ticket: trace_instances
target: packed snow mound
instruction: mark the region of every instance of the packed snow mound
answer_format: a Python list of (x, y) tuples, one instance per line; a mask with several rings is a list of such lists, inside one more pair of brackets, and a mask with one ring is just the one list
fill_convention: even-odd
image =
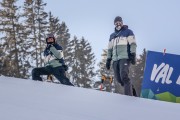
[(180, 119), (179, 114), (180, 108), (180, 104), (153, 100), (146, 99), (135, 97), (133, 97), (117, 94), (100, 91), (75, 87), (58, 84), (43, 82), (13, 78), (0, 76), (0, 120), (170, 120), (168, 119), (178, 120)]

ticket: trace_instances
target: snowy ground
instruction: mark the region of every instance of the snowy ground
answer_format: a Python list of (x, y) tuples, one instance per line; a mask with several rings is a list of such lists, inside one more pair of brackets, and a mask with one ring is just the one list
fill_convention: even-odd
[(0, 76), (0, 120), (171, 120), (180, 120), (180, 104), (176, 103), (165, 102), (140, 98), (127, 96), (118, 94), (110, 93), (94, 90), (67, 86), (59, 84), (50, 83), (34, 81), (30, 80), (24, 80), (15, 78), (5, 77)]

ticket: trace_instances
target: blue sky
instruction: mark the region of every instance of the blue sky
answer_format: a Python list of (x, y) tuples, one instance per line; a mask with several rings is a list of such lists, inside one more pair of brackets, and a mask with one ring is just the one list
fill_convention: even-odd
[(59, 17), (60, 20), (66, 23), (70, 31), (71, 37), (75, 35), (79, 38), (83, 37), (91, 43), (94, 52), (98, 63), (101, 59), (102, 49), (106, 49), (108, 44), (109, 36), (114, 30), (114, 26), (113, 21), (116, 16), (122, 16), (124, 23), (128, 25), (130, 29), (132, 29), (136, 37), (137, 45), (137, 54), (141, 54), (144, 48), (148, 50), (158, 51), (162, 52), (165, 47), (168, 53), (179, 54), (180, 50), (180, 13), (178, 13), (180, 10), (180, 1), (178, 0), (135, 0), (75, 0), (44, 0), (45, 3), (47, 3), (46, 10), (47, 12), (51, 11), (53, 15)]

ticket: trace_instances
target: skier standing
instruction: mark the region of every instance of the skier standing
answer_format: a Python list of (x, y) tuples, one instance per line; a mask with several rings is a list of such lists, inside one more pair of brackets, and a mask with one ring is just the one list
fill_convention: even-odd
[(132, 30), (128, 29), (128, 26), (124, 25), (123, 26), (123, 21), (121, 17), (119, 16), (118, 16), (114, 19), (115, 31), (110, 36), (108, 47), (108, 52), (107, 56), (106, 67), (109, 71), (111, 63), (111, 59), (113, 61), (113, 65), (114, 75), (115, 79), (122, 85), (120, 86), (124, 86), (124, 94), (132, 96), (132, 87), (130, 78), (128, 77), (129, 71), (130, 63), (135, 64), (136, 62), (136, 49), (137, 45), (136, 44), (135, 37)]
[(62, 84), (67, 85), (73, 86), (73, 85), (66, 76), (65, 73), (65, 72), (67, 68), (68, 67), (64, 64), (63, 51), (62, 47), (56, 43), (55, 38), (53, 34), (48, 34), (47, 38), (46, 39), (47, 46), (44, 51), (45, 63), (45, 67), (35, 68), (32, 70), (32, 79), (35, 80), (42, 81), (42, 77), (41, 79), (40, 75), (49, 75), (51, 74), (55, 76)]

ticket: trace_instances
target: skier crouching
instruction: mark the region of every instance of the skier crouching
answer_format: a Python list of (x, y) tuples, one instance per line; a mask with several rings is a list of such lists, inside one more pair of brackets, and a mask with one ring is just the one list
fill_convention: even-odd
[(67, 71), (67, 66), (64, 64), (63, 51), (62, 47), (56, 43), (55, 38), (53, 34), (48, 34), (48, 35), (46, 39), (47, 46), (44, 51), (45, 63), (45, 67), (34, 68), (32, 71), (32, 79), (35, 80), (42, 81), (42, 77), (41, 79), (40, 75), (49, 75), (51, 74), (55, 76), (61, 83), (61, 84), (73, 86), (73, 85), (66, 76), (65, 73), (66, 69)]

